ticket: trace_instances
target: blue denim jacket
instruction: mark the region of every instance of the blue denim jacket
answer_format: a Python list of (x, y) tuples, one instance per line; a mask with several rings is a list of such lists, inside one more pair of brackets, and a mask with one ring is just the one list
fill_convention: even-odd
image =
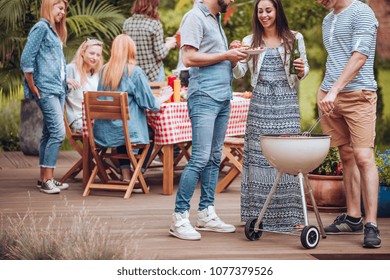
[[(42, 98), (43, 98), (49, 95), (66, 95), (66, 62), (63, 51), (62, 44), (56, 32), (52, 28), (49, 22), (45, 19), (41, 18), (39, 22), (34, 25), (28, 36), (27, 42), (21, 56), (21, 68), (24, 73), (32, 73), (33, 75), (34, 82), (38, 89)], [(32, 95), (25, 79), (24, 81), (24, 90), (25, 98), (31, 99)]]
[[(128, 126), (130, 134), (130, 139), (132, 143), (141, 144), (149, 144), (149, 138), (146, 117), (146, 109), (149, 109), (153, 111), (158, 111), (160, 107), (159, 101), (154, 97), (149, 84), (148, 78), (141, 68), (136, 66), (129, 78), (126, 65), (126, 69), (122, 77), (118, 89), (115, 91), (122, 92), (127, 92), (129, 105), (130, 119), (128, 122)], [(96, 120), (94, 126), (95, 141), (98, 144), (105, 147), (117, 147), (125, 144), (122, 122), (118, 120)], [(108, 88), (104, 88), (100, 78), (98, 89), (100, 91), (111, 90)], [(101, 73), (104, 73), (104, 67)]]

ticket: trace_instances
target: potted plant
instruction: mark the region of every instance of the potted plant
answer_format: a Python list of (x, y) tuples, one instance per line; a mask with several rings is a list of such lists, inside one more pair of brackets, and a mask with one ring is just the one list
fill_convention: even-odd
[[(326, 212), (341, 212), (346, 211), (346, 201), (345, 192), (343, 184), (342, 167), (341, 160), (337, 148), (330, 148), (328, 154), (321, 165), (310, 173), (308, 176), (310, 185), (319, 211)], [(307, 204), (309, 209), (313, 209), (308, 195), (306, 197)]]
[(377, 149), (375, 160), (378, 167), (379, 182), (378, 205), (378, 210), (377, 217), (390, 217), (390, 150), (386, 150), (383, 154)]

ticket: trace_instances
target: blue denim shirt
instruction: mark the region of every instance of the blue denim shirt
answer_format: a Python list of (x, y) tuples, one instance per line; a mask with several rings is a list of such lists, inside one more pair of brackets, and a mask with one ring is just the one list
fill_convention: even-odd
[[(221, 53), (228, 50), (228, 46), (227, 39), (221, 25), (220, 18), (220, 14), (215, 15), (210, 12), (203, 3), (198, 2), (191, 11), (186, 14), (182, 21), (180, 29), (181, 37), (181, 46), (188, 45), (198, 49), (199, 52), (206, 53)], [(188, 92), (187, 97), (197, 94), (206, 94), (217, 101), (223, 101), (232, 99), (232, 65), (230, 61), (226, 60), (212, 65), (201, 67), (190, 67), (189, 71), (190, 75)]]
[[(21, 68), (24, 73), (32, 73), (33, 75), (34, 82), (39, 91), (42, 99), (43, 98), (49, 95), (66, 95), (66, 62), (63, 51), (62, 44), (57, 34), (46, 19), (41, 18), (39, 22), (34, 25), (28, 36), (27, 42), (21, 56)], [(25, 79), (24, 80), (24, 90), (25, 98), (32, 99), (32, 95)]]
[[(154, 97), (149, 84), (148, 78), (141, 68), (136, 66), (129, 78), (126, 65), (126, 69), (122, 77), (118, 89), (115, 91), (128, 93), (128, 98), (130, 115), (130, 119), (128, 122), (128, 126), (130, 134), (130, 139), (132, 143), (141, 144), (149, 144), (149, 138), (146, 117), (146, 108), (156, 112), (160, 107), (159, 101)], [(96, 142), (98, 144), (105, 147), (117, 147), (125, 144), (124, 134), (121, 120), (96, 120), (93, 128)], [(100, 79), (98, 87), (99, 91), (111, 90), (110, 88), (104, 88)], [(101, 73), (104, 73), (104, 67)]]

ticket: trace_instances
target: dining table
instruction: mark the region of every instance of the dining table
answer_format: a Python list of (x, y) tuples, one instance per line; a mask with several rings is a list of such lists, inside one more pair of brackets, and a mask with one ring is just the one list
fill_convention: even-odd
[[(148, 123), (154, 131), (154, 149), (148, 164), (158, 155), (160, 156), (162, 163), (163, 176), (162, 187), (162, 195), (173, 195), (174, 171), (179, 162), (184, 158), (188, 161), (190, 157), (190, 150), (192, 138), (192, 131), (191, 122), (188, 113), (187, 102), (170, 102), (161, 104), (159, 111), (155, 112), (147, 110), (146, 114)], [(250, 99), (234, 96), (231, 102), (231, 107), (226, 136), (239, 136), (244, 135), (246, 126), (247, 115), (249, 107)], [(92, 157), (89, 150), (88, 135), (85, 120), (83, 122), (83, 186), (86, 186), (92, 169)], [(176, 144), (180, 149), (180, 153), (174, 157), (174, 147)]]

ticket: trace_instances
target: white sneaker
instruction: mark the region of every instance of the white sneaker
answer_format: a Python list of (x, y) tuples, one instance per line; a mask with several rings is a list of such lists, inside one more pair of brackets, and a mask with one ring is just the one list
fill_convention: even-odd
[(226, 232), (225, 233), (235, 232), (236, 228), (232, 225), (224, 223), (217, 215), (215, 212), (215, 207), (211, 205), (201, 211), (198, 211), (197, 217), (196, 229), (202, 231)]
[(54, 179), (50, 179), (45, 182), (42, 182), (41, 187), (39, 190), (42, 192), (49, 194), (55, 194), (60, 193), (60, 189), (56, 186), (53, 180)]
[[(69, 184), (65, 183), (62, 183), (58, 181), (53, 178), (51, 179), (57, 188), (61, 190), (65, 190), (69, 188)], [(39, 189), (42, 187), (42, 181), (38, 180), (37, 183), (36, 187)]]
[(194, 229), (189, 220), (189, 213), (190, 212), (186, 211), (183, 213), (173, 213), (172, 216), (172, 222), (169, 233), (174, 236), (181, 239), (188, 240), (199, 240), (201, 239), (201, 235)]

